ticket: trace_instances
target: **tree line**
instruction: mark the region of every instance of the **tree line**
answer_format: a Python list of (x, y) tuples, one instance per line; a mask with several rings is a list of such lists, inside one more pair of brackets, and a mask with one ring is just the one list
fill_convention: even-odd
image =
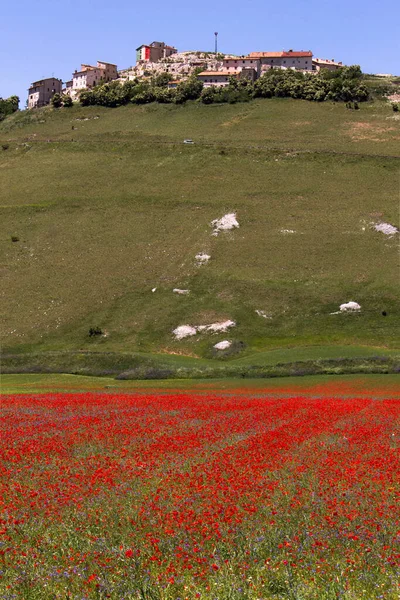
[(19, 104), (19, 96), (14, 95), (6, 99), (0, 98), (0, 121), (4, 120), (7, 116), (17, 111)]
[(293, 70), (270, 69), (264, 75), (254, 82), (244, 78), (231, 77), (227, 87), (204, 87), (194, 74), (187, 80), (170, 89), (168, 85), (172, 77), (167, 72), (145, 80), (136, 79), (122, 83), (115, 81), (100, 85), (92, 89), (82, 90), (79, 97), (82, 106), (97, 105), (115, 107), (130, 103), (145, 104), (152, 102), (182, 104), (188, 100), (197, 100), (205, 104), (246, 102), (256, 98), (287, 97), (312, 101), (327, 101), (362, 102), (369, 98), (368, 89), (363, 82), (363, 76), (359, 65), (341, 67), (335, 71), (323, 69), (317, 73), (305, 73)]

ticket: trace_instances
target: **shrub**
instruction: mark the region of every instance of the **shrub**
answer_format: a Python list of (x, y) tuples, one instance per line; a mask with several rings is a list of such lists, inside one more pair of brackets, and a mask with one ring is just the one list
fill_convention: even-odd
[(9, 149), (9, 144), (5, 143), (7, 144), (2, 144), (2, 150), (5, 151)]
[(11, 237), (11, 241), (13, 242), (17, 242), (19, 241), (19, 237), (17, 236), (12, 235)]
[(98, 336), (103, 335), (103, 332), (101, 328), (96, 326), (97, 327), (90, 327), (88, 333), (89, 337), (94, 337)]
[(254, 83), (254, 96), (267, 98), (274, 97), (288, 97), (304, 99), (311, 101), (324, 101), (328, 100), (349, 102), (354, 101), (363, 101), (368, 99), (368, 89), (360, 80), (362, 74), (359, 65), (344, 67), (335, 71), (322, 70), (318, 73), (303, 73), (298, 71), (270, 69), (259, 79)]
[(55, 93), (51, 99), (51, 104), (53, 107), (54, 108), (60, 108), (62, 105), (62, 98), (60, 94), (59, 93)]
[(169, 73), (163, 72), (153, 77), (152, 81), (152, 85), (155, 87), (160, 87), (167, 88), (168, 84), (172, 79), (172, 75)]
[(14, 95), (6, 99), (0, 98), (0, 121), (4, 120), (8, 115), (12, 114), (18, 110), (19, 102), (19, 97)]
[(399, 110), (399, 105), (395, 103), (393, 103), (392, 106), (392, 108), (394, 112), (398, 112)]
[(204, 88), (201, 94), (200, 99), (202, 103), (207, 104), (211, 104), (215, 102), (216, 100), (216, 91), (214, 87), (207, 87), (209, 88)]
[(62, 102), (64, 107), (72, 107), (73, 103), (71, 96), (64, 94), (62, 97)]
[(216, 102), (231, 103), (246, 102), (255, 97), (271, 98), (275, 96), (321, 102), (326, 100), (350, 102), (359, 102), (367, 100), (369, 96), (368, 89), (361, 79), (362, 75), (359, 65), (341, 68), (335, 71), (322, 70), (318, 73), (306, 73), (290, 70), (271, 69), (254, 83), (246, 79), (231, 78), (228, 86), (221, 88), (215, 87), (203, 88), (203, 84), (193, 75), (186, 81), (181, 83), (174, 89), (167, 89), (172, 74), (162, 73), (153, 77), (150, 82), (136, 79), (122, 84), (117, 81), (99, 85), (91, 90), (83, 90), (80, 94), (80, 102), (82, 106), (99, 105), (110, 107), (118, 106), (132, 102), (136, 104), (144, 104), (153, 102), (182, 104), (188, 100), (199, 100), (206, 105)]

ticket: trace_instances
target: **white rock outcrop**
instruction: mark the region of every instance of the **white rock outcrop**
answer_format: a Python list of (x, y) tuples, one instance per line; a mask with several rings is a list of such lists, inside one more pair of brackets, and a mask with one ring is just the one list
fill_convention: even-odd
[(198, 253), (195, 257), (196, 261), (198, 266), (202, 265), (207, 264), (211, 257), (211, 256), (203, 252), (202, 253)]
[(220, 342), (219, 342), (214, 345), (214, 348), (218, 350), (223, 350), (228, 349), (231, 345), (233, 343), (227, 340), (225, 340)]
[(177, 328), (173, 330), (173, 334), (174, 334), (176, 339), (180, 340), (185, 338), (188, 337), (196, 335), (197, 331), (197, 329), (196, 328), (189, 325), (182, 325), (177, 327)]
[(374, 225), (374, 229), (378, 232), (382, 233), (390, 237), (394, 236), (399, 231), (398, 228), (388, 223), (379, 223)]
[(340, 308), (340, 312), (357, 312), (361, 310), (361, 306), (356, 302), (353, 301), (349, 301), (349, 302), (341, 304), (339, 308)]
[(218, 219), (216, 219), (211, 222), (211, 226), (214, 228), (213, 235), (216, 236), (222, 231), (233, 230), (231, 229), (239, 228), (239, 224), (236, 218), (236, 213), (229, 213)]
[(226, 320), (226, 321), (214, 323), (207, 325), (192, 326), (190, 325), (182, 325), (173, 330), (172, 334), (173, 333), (176, 339), (180, 340), (197, 334), (198, 333), (206, 332), (211, 333), (218, 333), (225, 332), (232, 327), (236, 326), (236, 322), (231, 320)]

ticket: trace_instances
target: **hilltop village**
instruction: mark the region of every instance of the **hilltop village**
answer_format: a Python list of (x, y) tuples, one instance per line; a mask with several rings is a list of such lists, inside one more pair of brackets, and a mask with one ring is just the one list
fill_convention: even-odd
[(62, 94), (70, 97), (72, 101), (78, 100), (81, 91), (91, 89), (100, 84), (112, 81), (124, 82), (139, 79), (147, 79), (163, 73), (169, 74), (170, 79), (167, 86), (172, 90), (191, 76), (195, 76), (202, 82), (204, 87), (227, 87), (232, 78), (247, 79), (254, 82), (270, 69), (289, 69), (316, 74), (322, 69), (336, 70), (343, 66), (343, 62), (337, 62), (333, 59), (325, 59), (314, 57), (311, 50), (292, 50), (251, 52), (247, 55), (240, 56), (215, 52), (190, 51), (180, 52), (173, 46), (155, 41), (150, 44), (143, 44), (136, 49), (136, 65), (127, 69), (119, 70), (116, 64), (98, 60), (96, 66), (84, 63), (74, 71), (70, 80), (65, 82), (56, 77), (44, 78), (32, 83), (29, 88), (27, 105), (29, 109), (48, 105), (55, 94)]

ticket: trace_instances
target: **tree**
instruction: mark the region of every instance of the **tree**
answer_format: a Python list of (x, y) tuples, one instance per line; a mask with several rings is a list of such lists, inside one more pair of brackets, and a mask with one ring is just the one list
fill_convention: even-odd
[(6, 99), (0, 98), (0, 122), (4, 119), (9, 115), (17, 111), (19, 104), (19, 96), (14, 95)]
[(187, 100), (195, 100), (199, 98), (202, 92), (203, 88), (203, 83), (196, 78), (195, 76), (191, 76), (187, 81), (180, 83), (177, 87), (177, 93), (184, 103)]
[(59, 93), (55, 93), (51, 99), (51, 103), (54, 109), (55, 108), (60, 108), (62, 105), (62, 98), (60, 94)]
[(216, 92), (214, 87), (207, 87), (209, 88), (204, 88), (201, 94), (200, 99), (202, 103), (207, 104), (211, 104), (215, 102), (216, 100)]
[(19, 97), (15, 95), (8, 97), (8, 101), (11, 107), (12, 111), (12, 112), (16, 112), (18, 110), (19, 104)]
[(152, 81), (152, 85), (155, 87), (161, 87), (165, 88), (169, 85), (168, 84), (172, 79), (172, 75), (169, 73), (163, 72), (153, 77)]
[(64, 94), (62, 97), (62, 102), (64, 107), (72, 107), (73, 103), (71, 96)]

